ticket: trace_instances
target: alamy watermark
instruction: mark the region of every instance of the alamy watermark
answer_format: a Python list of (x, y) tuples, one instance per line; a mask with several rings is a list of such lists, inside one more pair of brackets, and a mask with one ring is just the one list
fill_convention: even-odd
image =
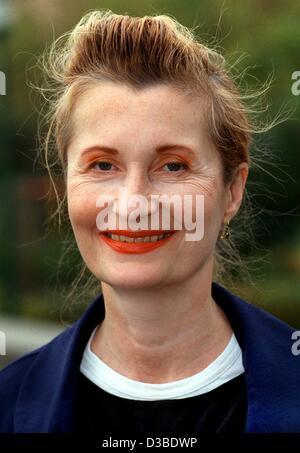
[(6, 95), (6, 77), (4, 72), (2, 71), (0, 71), (0, 95)]
[(0, 355), (6, 355), (6, 334), (2, 331), (0, 331)]
[(294, 71), (292, 74), (291, 79), (296, 81), (292, 84), (291, 88), (291, 91), (293, 95), (298, 96), (300, 93), (300, 71)]
[[(96, 220), (96, 224), (99, 231), (114, 230), (118, 229), (121, 230), (140, 231), (145, 230), (186, 230), (185, 237), (186, 241), (198, 241), (202, 239), (204, 235), (204, 195), (200, 194), (186, 195), (181, 196), (177, 194), (169, 196), (165, 194), (161, 195), (151, 194), (150, 199), (141, 194), (127, 195), (127, 188), (124, 186), (119, 188), (119, 196), (117, 200), (112, 195), (104, 194), (99, 196), (96, 202), (96, 206), (103, 209), (98, 213)], [(132, 210), (128, 211), (129, 208), (135, 208)]]
[(292, 354), (296, 356), (300, 355), (300, 331), (294, 331), (292, 334), (291, 339), (295, 341), (294, 342), (292, 345), (291, 350)]
[[(6, 334), (2, 331), (0, 329), (0, 355), (6, 355)], [(0, 95), (6, 95), (6, 77), (4, 72), (2, 71), (0, 71)]]

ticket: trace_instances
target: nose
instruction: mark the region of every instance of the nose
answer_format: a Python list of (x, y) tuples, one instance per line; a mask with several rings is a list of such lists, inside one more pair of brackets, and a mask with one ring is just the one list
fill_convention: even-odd
[(147, 173), (144, 169), (140, 168), (133, 168), (129, 170), (124, 181), (124, 185), (127, 189), (128, 196), (138, 195), (142, 195), (146, 197), (148, 196), (151, 190), (150, 183)]
[(150, 226), (149, 218), (156, 213), (159, 208), (154, 199), (151, 203), (152, 186), (147, 174), (140, 169), (134, 169), (127, 173), (126, 177), (123, 181), (123, 185), (119, 187), (119, 191), (118, 198), (114, 204), (113, 209), (114, 213), (118, 216), (121, 222), (127, 222), (131, 213), (138, 211), (136, 218), (138, 222), (147, 221)]

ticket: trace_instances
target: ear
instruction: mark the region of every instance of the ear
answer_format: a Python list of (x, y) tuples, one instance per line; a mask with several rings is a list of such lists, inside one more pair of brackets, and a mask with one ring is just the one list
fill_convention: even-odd
[(226, 192), (225, 206), (224, 217), (224, 222), (229, 221), (236, 215), (239, 209), (242, 202), (245, 187), (249, 171), (249, 167), (247, 163), (243, 162), (236, 168), (233, 176), (231, 180), (227, 185), (225, 190)]

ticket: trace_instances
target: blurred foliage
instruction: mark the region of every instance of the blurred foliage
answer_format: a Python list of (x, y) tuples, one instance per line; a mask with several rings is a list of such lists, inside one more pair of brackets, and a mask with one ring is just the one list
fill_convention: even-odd
[[(0, 191), (2, 203), (0, 209), (0, 309), (30, 316), (59, 318), (60, 297), (52, 304), (56, 266), (62, 246), (56, 234), (43, 237), (42, 212), (40, 229), (30, 229), (30, 216), (27, 205), (22, 207), (15, 189), (19, 187), (22, 193), (22, 176), (35, 177), (42, 172), (32, 164), (36, 155), (36, 134), (39, 109), (36, 96), (28, 84), (34, 80), (36, 58), (52, 40), (73, 27), (84, 13), (93, 8), (107, 8), (117, 13), (136, 15), (155, 14), (170, 14), (186, 26), (195, 27), (199, 37), (208, 43), (217, 41), (223, 54), (232, 61), (242, 56), (237, 70), (250, 69), (245, 81), (248, 86), (254, 86), (265, 81), (271, 72), (273, 76), (273, 83), (267, 95), (268, 111), (263, 115), (263, 119), (275, 117), (282, 110), (293, 110), (289, 120), (279, 125), (259, 139), (260, 150), (267, 146), (272, 151), (275, 161), (265, 161), (261, 172), (253, 171), (248, 180), (263, 184), (268, 188), (268, 192), (258, 191), (254, 196), (255, 201), (263, 210), (258, 219), (257, 241), (262, 247), (271, 250), (263, 265), (253, 273), (253, 283), (244, 288), (237, 283), (238, 291), (251, 301), (260, 305), (294, 325), (300, 325), (299, 277), (300, 273), (300, 224), (299, 213), (300, 191), (300, 155), (298, 147), (300, 109), (299, 102), (300, 96), (292, 96), (291, 89), (293, 72), (300, 69), (300, 36), (299, 31), (300, 3), (294, 0), (244, 0), (240, 2), (233, 0), (154, 0), (150, 1), (132, 0), (120, 1), (72, 0), (9, 0), (12, 11), (12, 22), (0, 31), (0, 69), (7, 74), (7, 95), (0, 98), (0, 146), (2, 161), (0, 169)], [(70, 284), (71, 277), (66, 277), (68, 263), (60, 271), (63, 276), (61, 283)], [(32, 200), (33, 206), (38, 205), (40, 199)], [(26, 234), (22, 228), (28, 222)]]

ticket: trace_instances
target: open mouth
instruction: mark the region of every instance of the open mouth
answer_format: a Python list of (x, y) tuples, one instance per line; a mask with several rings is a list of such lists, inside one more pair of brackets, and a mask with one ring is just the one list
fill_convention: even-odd
[(175, 232), (171, 232), (169, 233), (165, 233), (158, 235), (154, 235), (133, 237), (124, 235), (120, 235), (109, 233), (102, 233), (104, 234), (111, 239), (115, 241), (125, 242), (130, 243), (150, 243), (156, 242), (158, 241), (171, 236)]
[(121, 230), (115, 231), (109, 230), (111, 231), (104, 231), (100, 233), (100, 238), (109, 246), (114, 250), (121, 253), (130, 253), (134, 254), (145, 253), (153, 250), (163, 245), (169, 241), (172, 237), (176, 231), (167, 231), (155, 230), (134, 232)]

